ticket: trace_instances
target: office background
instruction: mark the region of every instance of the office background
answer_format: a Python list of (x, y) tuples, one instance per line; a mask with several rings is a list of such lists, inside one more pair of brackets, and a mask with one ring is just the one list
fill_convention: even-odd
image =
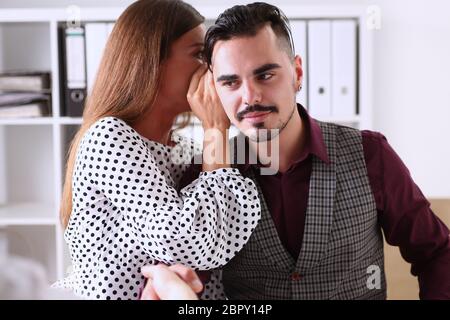
[[(450, 18), (450, 2), (443, 0), (376, 0), (370, 1), (356, 0), (273, 0), (268, 2), (281, 6), (307, 5), (318, 6), (346, 6), (359, 5), (378, 8), (380, 15), (380, 27), (373, 30), (372, 59), (372, 74), (368, 75), (372, 82), (372, 128), (383, 133), (408, 167), (415, 181), (432, 204), (437, 214), (450, 225), (450, 142), (450, 92), (449, 88), (450, 76)], [(0, 9), (15, 8), (45, 8), (64, 7), (75, 4), (81, 7), (125, 7), (133, 1), (105, 0), (101, 1), (31, 0), (2, 0), (0, 4)], [(397, 252), (388, 251), (387, 269), (394, 260), (390, 274), (395, 276), (392, 281), (399, 281), (399, 291), (395, 291), (398, 286), (393, 284), (390, 290), (394, 289), (390, 297), (405, 298), (416, 298), (416, 294), (407, 288), (414, 288), (415, 284), (403, 282), (404, 274), (409, 272), (408, 266), (399, 261)], [(254, 1), (225, 1), (191, 0), (187, 1), (195, 6), (230, 6)], [(388, 255), (392, 255), (391, 262)]]

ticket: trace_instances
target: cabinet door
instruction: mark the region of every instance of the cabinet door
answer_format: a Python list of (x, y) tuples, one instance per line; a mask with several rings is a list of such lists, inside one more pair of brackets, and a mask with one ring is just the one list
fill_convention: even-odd
[(98, 69), (103, 53), (104, 48), (106, 43), (109, 32), (109, 27), (107, 23), (85, 23), (86, 45), (86, 64), (87, 82), (88, 94), (91, 91)]
[(357, 55), (356, 38), (356, 21), (352, 20), (336, 20), (332, 22), (332, 111), (332, 115), (339, 117), (347, 117), (355, 116), (357, 111), (356, 106)]
[(318, 20), (308, 22), (308, 48), (309, 92), (309, 101), (308, 109), (311, 116), (319, 118), (327, 117), (331, 116), (331, 21), (327, 20)]

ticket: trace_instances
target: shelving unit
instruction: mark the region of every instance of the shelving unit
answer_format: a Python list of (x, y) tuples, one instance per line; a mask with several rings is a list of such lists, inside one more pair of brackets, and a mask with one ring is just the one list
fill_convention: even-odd
[(16, 225), (14, 226), (23, 225), (50, 225), (48, 226), (55, 225), (59, 222), (54, 215), (55, 208), (51, 205), (41, 203), (37, 202), (20, 202), (16, 203), (9, 203), (8, 205), (0, 207), (0, 225), (3, 226)]
[[(61, 117), (57, 25), (71, 18), (64, 7), (59, 9), (12, 9), (0, 10), (0, 70), (22, 69), (43, 70), (50, 71), (52, 79), (52, 116), (44, 118), (16, 119), (0, 119), (0, 228), (8, 237), (9, 251), (14, 254), (30, 257), (42, 263), (46, 267), (48, 279), (52, 282), (63, 277), (70, 264), (68, 252), (63, 239), (63, 230), (59, 223), (59, 215), (58, 208), (62, 190), (66, 152), (69, 141), (81, 123), (81, 118)], [(348, 18), (355, 19), (359, 22), (358, 46), (358, 99), (359, 115), (350, 117), (322, 119), (324, 120), (345, 123), (361, 128), (371, 129), (372, 110), (371, 101), (371, 59), (372, 46), (371, 33), (365, 26), (365, 7), (332, 7), (284, 6), (280, 8), (292, 19), (333, 19)], [(81, 8), (81, 21), (115, 21), (125, 8)], [(226, 7), (207, 6), (196, 8), (210, 21), (214, 20)], [(195, 124), (191, 127), (184, 129), (185, 134), (197, 136), (201, 134), (201, 126)]]

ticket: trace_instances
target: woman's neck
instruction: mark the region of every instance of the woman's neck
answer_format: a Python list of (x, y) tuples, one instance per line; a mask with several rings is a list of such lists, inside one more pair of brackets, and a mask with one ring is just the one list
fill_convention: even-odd
[(171, 130), (175, 119), (177, 115), (166, 112), (163, 112), (167, 109), (160, 105), (156, 108), (152, 108), (137, 121), (133, 125), (133, 129), (137, 131), (140, 135), (150, 140), (163, 144), (167, 145), (171, 145)]

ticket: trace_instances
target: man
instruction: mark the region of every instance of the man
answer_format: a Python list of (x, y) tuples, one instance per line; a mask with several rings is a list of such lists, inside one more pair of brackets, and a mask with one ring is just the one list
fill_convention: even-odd
[[(227, 297), (231, 299), (386, 299), (382, 230), (388, 244), (399, 246), (404, 259), (412, 264), (411, 273), (418, 276), (421, 299), (450, 299), (450, 249), (449, 230), (433, 213), (428, 202), (413, 181), (406, 167), (381, 134), (369, 131), (361, 131), (329, 123), (324, 123), (311, 118), (303, 107), (295, 102), (296, 93), (301, 87), (303, 73), (301, 57), (294, 56), (287, 18), (275, 7), (262, 2), (227, 9), (207, 32), (205, 43), (205, 57), (214, 77), (216, 91), (231, 122), (248, 137), (249, 148), (258, 154), (262, 146), (270, 145), (270, 139), (279, 139), (279, 172), (274, 175), (260, 175), (261, 165), (247, 164), (238, 167), (242, 173), (254, 179), (260, 191), (262, 218), (245, 247), (221, 270), (222, 282)], [(277, 129), (279, 134), (262, 139), (258, 134), (263, 129)], [(210, 290), (216, 288), (215, 284), (206, 286), (205, 298), (212, 298)]]

